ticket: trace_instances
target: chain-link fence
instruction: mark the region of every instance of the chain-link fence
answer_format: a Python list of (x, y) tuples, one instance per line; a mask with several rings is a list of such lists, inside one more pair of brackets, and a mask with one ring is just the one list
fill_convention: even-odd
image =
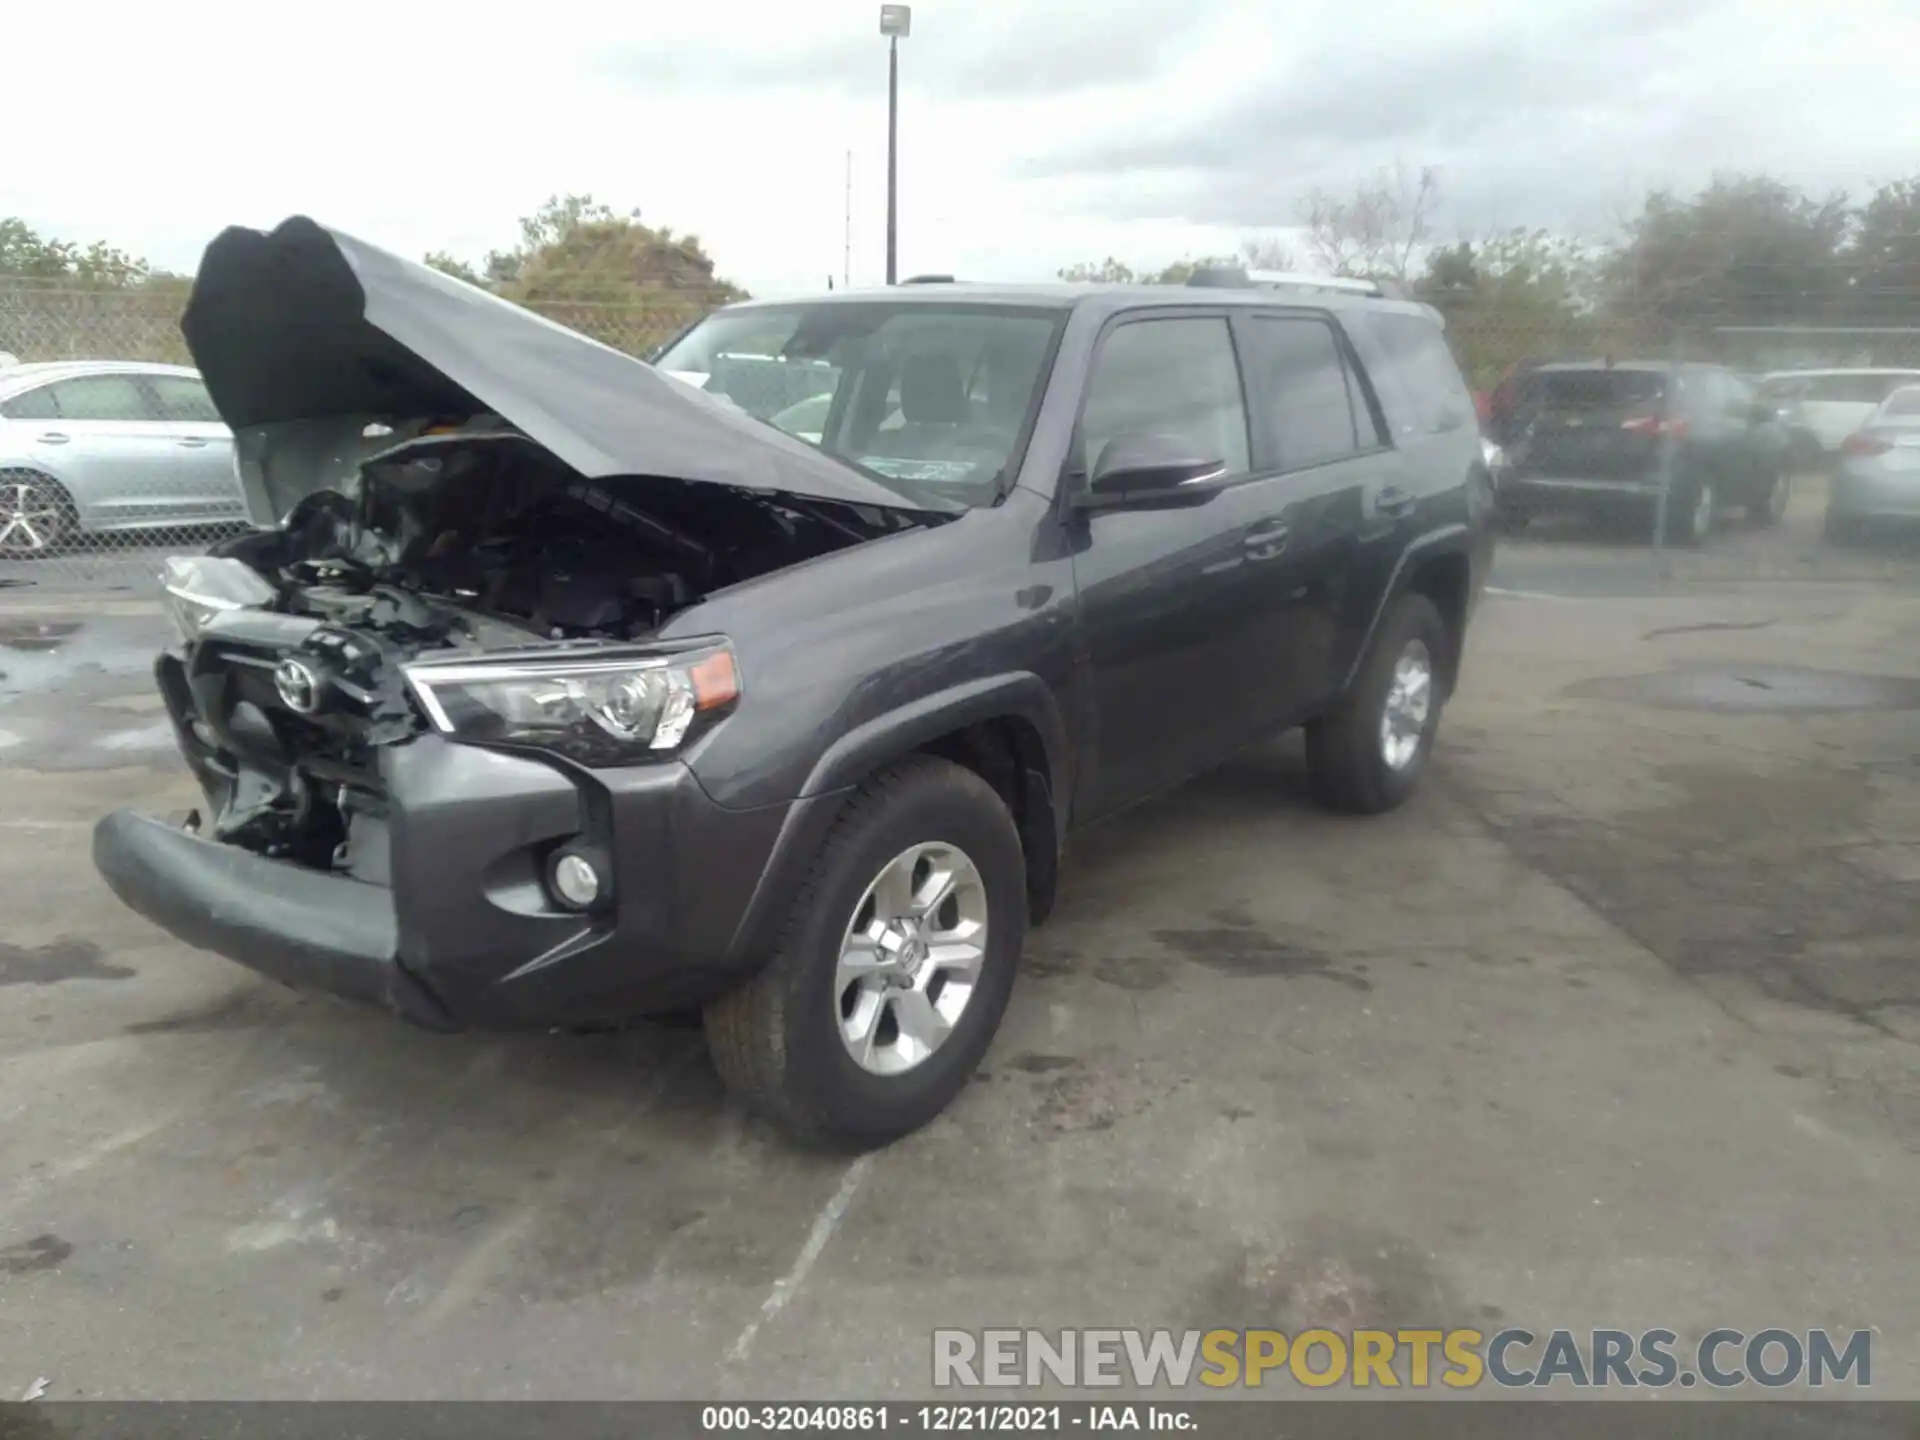
[[(191, 364), (178, 322), (189, 284), (173, 277), (124, 288), (0, 275), (0, 406), (0, 584), (73, 585), (111, 590), (148, 587), (162, 556), (196, 550), (248, 523), (228, 433)], [(718, 290), (676, 289), (638, 295), (627, 302), (561, 301), (532, 305), (548, 317), (632, 355), (645, 356), (725, 298)]]
[[(1448, 339), (1476, 397), (1512, 534), (1568, 535), (1668, 550), (1706, 546), (1730, 530), (1792, 531), (1830, 548), (1898, 550), (1909, 511), (1920, 520), (1920, 422), (1896, 391), (1920, 381), (1920, 325), (1920, 291), (1880, 292), (1850, 304), (1842, 323), (1801, 323), (1771, 296), (1711, 304), (1672, 291), (1646, 298), (1627, 288), (1599, 301), (1522, 284), (1450, 285), (1429, 282), (1421, 290), (1446, 316)], [(21, 363), (0, 370), (0, 582), (144, 590), (163, 555), (194, 549), (247, 522), (227, 431), (190, 368), (178, 322), (188, 283), (173, 277), (118, 289), (0, 276), (0, 348)], [(534, 309), (625, 352), (644, 357), (727, 296), (694, 288), (643, 291), (629, 301), (536, 301)]]

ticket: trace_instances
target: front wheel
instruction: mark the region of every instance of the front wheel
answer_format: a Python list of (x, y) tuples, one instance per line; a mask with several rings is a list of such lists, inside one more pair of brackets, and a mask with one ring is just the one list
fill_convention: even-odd
[(1015, 823), (997, 792), (974, 772), (935, 757), (920, 757), (877, 773), (850, 798), (795, 901), (771, 959), (751, 980), (706, 1007), (708, 1046), (721, 1076), (751, 1107), (801, 1139), (863, 1149), (889, 1142), (933, 1120), (966, 1083), (990, 1044), (1010, 995), (1026, 927), (1025, 862)]
[(1421, 594), (1400, 597), (1384, 620), (1355, 685), (1328, 713), (1308, 725), (1306, 735), (1310, 778), (1316, 797), (1331, 808), (1356, 813), (1379, 813), (1398, 807), (1414, 790), (1429, 756), (1444, 699), (1441, 665), (1451, 645), (1447, 628), (1434, 604)]

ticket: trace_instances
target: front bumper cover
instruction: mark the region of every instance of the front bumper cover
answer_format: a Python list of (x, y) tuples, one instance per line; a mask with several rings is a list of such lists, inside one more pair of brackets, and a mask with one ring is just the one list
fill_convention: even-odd
[(459, 1027), (442, 1005), (398, 962), (398, 926), (391, 893), (378, 886), (315, 871), (214, 842), (153, 817), (118, 810), (97, 823), (92, 841), (95, 866), (121, 901), (191, 945), (220, 953), (293, 988), (318, 990), (389, 1009), (428, 1029), (449, 1030)]
[[(836, 795), (746, 810), (719, 806), (680, 762), (590, 773), (523, 754), (506, 754), (425, 736), (379, 753), (387, 806), (382, 864), (362, 878), (268, 857), (127, 810), (108, 814), (94, 829), (94, 864), (120, 900), (190, 945), (222, 954), (283, 983), (378, 1006), (429, 1028), (506, 1030), (606, 1023), (697, 1005), (726, 989), (757, 964), (838, 803)], [(588, 914), (563, 908), (544, 889), (544, 861), (558, 845), (590, 843), (612, 869), (607, 904)]]

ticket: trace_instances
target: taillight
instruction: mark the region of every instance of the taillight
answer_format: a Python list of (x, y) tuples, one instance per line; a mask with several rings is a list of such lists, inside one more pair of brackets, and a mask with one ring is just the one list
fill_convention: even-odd
[(1683, 418), (1671, 420), (1652, 415), (1629, 418), (1621, 423), (1622, 431), (1645, 437), (1671, 436), (1677, 439), (1684, 438), (1688, 431), (1688, 421)]
[(1855, 433), (1846, 437), (1840, 447), (1841, 453), (1846, 456), (1857, 458), (1865, 458), (1883, 454), (1893, 448), (1889, 441), (1864, 433)]

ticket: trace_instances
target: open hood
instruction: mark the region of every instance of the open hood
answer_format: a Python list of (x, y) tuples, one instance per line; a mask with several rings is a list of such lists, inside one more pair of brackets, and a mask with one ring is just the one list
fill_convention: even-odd
[[(931, 507), (627, 355), (418, 262), (402, 258), (299, 216), (268, 232), (230, 227), (208, 245), (183, 317), (181, 330), (221, 417), (234, 431), (241, 475), (255, 519), (274, 523), (300, 495), (350, 479), (360, 462), (428, 424), (498, 416), (589, 480), (648, 476), (884, 508), (925, 511)], [(362, 433), (375, 422), (391, 427), (373, 440)]]

